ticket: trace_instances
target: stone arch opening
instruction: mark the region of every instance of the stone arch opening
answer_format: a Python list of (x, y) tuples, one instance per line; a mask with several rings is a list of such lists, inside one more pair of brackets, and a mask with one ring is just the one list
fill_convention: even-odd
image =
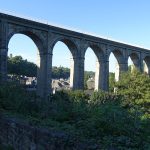
[(131, 72), (132, 72), (132, 71), (134, 68), (133, 60), (132, 62), (130, 55), (128, 58), (128, 71)]
[(139, 62), (139, 58), (138, 54), (134, 53), (131, 53), (128, 58), (128, 70), (132, 72), (132, 71), (136, 69), (139, 70), (140, 69)]
[(88, 47), (85, 53), (85, 60), (84, 67), (85, 65), (84, 69), (85, 67), (84, 76), (84, 89), (87, 90), (94, 90), (95, 88), (95, 78), (96, 66), (96, 62), (98, 59), (93, 50), (89, 47), (89, 49)]
[(115, 49), (110, 53), (109, 60), (109, 71), (111, 75), (110, 74), (109, 80), (111, 80), (109, 86), (111, 89), (111, 82), (118, 81), (119, 81), (120, 77), (121, 67), (121, 63), (122, 65), (124, 58), (123, 60), (123, 55), (121, 51), (117, 49)]
[[(32, 90), (36, 90), (38, 86), (39, 83), (40, 85), (40, 79), (39, 81), (40, 75), (40, 57), (39, 53), (42, 52), (42, 45), (39, 39), (35, 35), (30, 33), (31, 32), (17, 32), (19, 33), (14, 33), (9, 36), (8, 41), (8, 61), (7, 59), (8, 65), (8, 73), (10, 73), (14, 75), (9, 75), (9, 80), (16, 80), (14, 74), (18, 75), (19, 76), (19, 80), (20, 84), (25, 84), (26, 86), (26, 88), (32, 88)], [(16, 64), (12, 65), (10, 65), (12, 61), (16, 61)]]
[(123, 59), (123, 55), (121, 51), (117, 49), (113, 50), (112, 52), (116, 59), (118, 63), (118, 64), (122, 63)]
[(37, 49), (38, 49), (36, 45), (31, 38), (23, 34), (17, 33), (19, 34), (14, 34), (10, 39), (8, 45), (8, 55), (9, 57), (11, 53), (14, 56), (21, 55), (23, 58), (33, 62), (36, 63), (36, 57), (34, 57), (35, 55), (36, 52), (37, 54)]
[(7, 42), (8, 40), (7, 46), (9, 43), (9, 42), (13, 36), (17, 35), (21, 35), (26, 36), (33, 41), (36, 46), (38, 50), (38, 53), (42, 53), (44, 50), (44, 45), (42, 39), (40, 39), (40, 37), (32, 32), (27, 30), (28, 31), (24, 30), (23, 31), (13, 32), (8, 35), (8, 39)]
[(114, 89), (115, 81), (118, 81), (118, 76), (117, 76), (119, 72), (119, 67), (118, 62), (116, 58), (112, 52), (109, 57), (109, 90), (110, 92), (114, 92)]
[[(77, 54), (77, 48), (75, 44), (70, 40), (62, 38), (60, 38), (55, 41), (52, 47), (53, 58), (52, 61), (53, 70), (52, 77), (52, 89), (54, 94), (55, 92), (55, 91), (64, 89), (67, 90), (71, 89), (75, 89), (75, 65)], [(56, 78), (55, 79), (54, 71), (57, 71), (55, 70), (59, 70), (60, 74), (61, 75)]]
[[(85, 89), (94, 90), (99, 90), (101, 87), (100, 82), (101, 84), (100, 80), (102, 71), (101, 72), (102, 67), (101, 66), (101, 62), (105, 61), (104, 60), (104, 53), (101, 48), (95, 45), (91, 45), (86, 49), (85, 54), (85, 65), (84, 69), (85, 67), (84, 78), (85, 78), (84, 85)], [(87, 79), (88, 81), (88, 82), (86, 81)], [(86, 85), (87, 82), (87, 87)]]
[(144, 73), (148, 75), (149, 77), (150, 75), (150, 56), (146, 56), (143, 60)]
[(77, 46), (76, 46), (75, 42), (69, 39), (60, 37), (61, 38), (58, 38), (54, 41), (52, 45), (52, 50), (51, 48), (52, 51), (51, 52), (53, 55), (53, 50), (55, 46), (58, 42), (61, 42), (66, 45), (69, 50), (71, 53), (73, 58), (75, 58), (77, 56), (78, 50)]

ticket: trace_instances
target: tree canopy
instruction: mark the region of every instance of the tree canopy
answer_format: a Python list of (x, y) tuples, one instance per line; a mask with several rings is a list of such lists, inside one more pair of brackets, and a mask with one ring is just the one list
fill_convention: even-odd
[(36, 76), (37, 72), (37, 67), (34, 63), (30, 62), (25, 59), (24, 59), (20, 56), (16, 56), (12, 57), (8, 57), (8, 73), (11, 74), (19, 75), (30, 76)]
[[(32, 77), (36, 77), (37, 73), (37, 65), (32, 62), (30, 62), (26, 59), (23, 59), (22, 56), (14, 56), (14, 58), (11, 54), (9, 58), (8, 56), (8, 72), (9, 74), (20, 75), (28, 76)], [(52, 69), (52, 78), (55, 79), (61, 79), (59, 78), (68, 79), (70, 76), (70, 69), (65, 67), (59, 66), (60, 67), (53, 66)], [(94, 72), (90, 71), (85, 71), (85, 76), (88, 78), (94, 75)]]

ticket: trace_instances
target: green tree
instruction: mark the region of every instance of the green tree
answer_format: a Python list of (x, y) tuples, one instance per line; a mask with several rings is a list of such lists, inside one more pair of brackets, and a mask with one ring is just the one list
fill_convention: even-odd
[(11, 74), (19, 75), (30, 76), (36, 76), (37, 72), (37, 67), (34, 63), (30, 62), (29, 63), (26, 59), (25, 61), (21, 56), (16, 56), (14, 57), (8, 57), (8, 73)]
[(131, 109), (135, 111), (140, 110), (142, 110), (142, 117), (148, 117), (150, 120), (150, 80), (149, 76), (141, 73), (136, 70), (135, 70), (131, 73), (129, 72), (122, 74), (121, 80), (116, 83), (115, 86), (117, 88), (117, 92), (119, 95), (123, 95), (125, 98), (124, 102), (123, 103), (125, 107), (133, 108)]
[(68, 79), (70, 76), (70, 69), (69, 68), (61, 67), (62, 66), (58, 67), (54, 66), (52, 69), (52, 78), (57, 79), (63, 78), (64, 79)]

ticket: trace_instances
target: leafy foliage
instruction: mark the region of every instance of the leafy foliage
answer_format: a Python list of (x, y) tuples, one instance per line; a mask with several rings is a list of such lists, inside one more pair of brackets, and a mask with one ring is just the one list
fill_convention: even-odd
[(37, 72), (37, 66), (33, 63), (29, 62), (26, 60), (25, 60), (20, 56), (17, 56), (13, 57), (8, 57), (8, 73), (11, 74), (19, 75), (32, 76), (36, 76)]
[[(28, 76), (32, 77), (36, 77), (37, 73), (37, 68), (36, 64), (33, 63), (28, 61), (25, 59), (24, 59), (20, 56), (14, 56), (14, 58), (11, 54), (9, 58), (8, 56), (8, 72), (9, 74), (20, 75)], [(61, 79), (59, 78), (68, 79), (70, 76), (70, 70), (69, 68), (61, 67), (63, 66), (58, 67), (54, 66), (52, 69), (52, 78), (55, 79)], [(85, 71), (85, 76), (88, 77), (86, 80), (87, 82), (87, 80), (89, 77), (94, 75), (94, 72), (90, 71)]]
[(138, 109), (142, 110), (144, 114), (145, 113), (150, 114), (150, 80), (149, 76), (145, 74), (141, 74), (141, 73), (135, 70), (134, 72), (130, 73), (131, 72), (125, 73), (121, 76), (122, 80), (116, 83), (115, 86), (117, 90), (116, 92), (119, 94), (124, 96), (125, 98), (124, 104), (126, 107)]
[(70, 76), (70, 69), (68, 68), (63, 67), (59, 66), (61, 67), (53, 67), (52, 70), (52, 78), (55, 79), (61, 79), (59, 78), (68, 79)]
[(150, 149), (150, 117), (149, 113), (150, 109), (149, 105), (150, 99), (150, 78), (138, 72), (134, 72), (133, 74), (129, 73), (122, 75), (122, 80), (116, 83), (115, 86), (117, 89), (117, 94), (111, 93), (107, 93), (102, 91), (94, 92), (91, 96), (86, 94), (82, 91), (58, 91), (55, 95), (51, 95), (51, 99), (48, 101), (43, 101), (36, 97), (34, 93), (28, 93), (22, 88), (15, 85), (6, 85), (0, 88), (0, 108), (1, 112), (13, 113), (14, 114), (22, 115), (32, 124), (45, 126), (51, 128), (55, 130), (62, 130), (77, 137), (79, 139), (85, 139), (89, 142), (93, 142), (101, 146), (102, 149), (118, 149), (122, 150), (126, 149), (135, 150), (146, 150)]

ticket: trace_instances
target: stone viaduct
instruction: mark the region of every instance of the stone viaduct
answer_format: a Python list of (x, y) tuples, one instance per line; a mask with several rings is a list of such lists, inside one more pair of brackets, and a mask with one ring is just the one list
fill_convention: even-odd
[(94, 52), (97, 58), (96, 66), (95, 81), (95, 90), (101, 89), (107, 91), (109, 86), (109, 57), (112, 52), (117, 60), (119, 67), (119, 77), (120, 73), (128, 70), (128, 58), (131, 58), (135, 67), (142, 71), (143, 71), (143, 61), (145, 61), (147, 65), (148, 69), (148, 74), (150, 74), (150, 52), (149, 50), (127, 44), (122, 43), (105, 39), (82, 33), (61, 28), (31, 20), (18, 17), (2, 13), (0, 13), (0, 84), (5, 83), (7, 79), (7, 62), (8, 44), (11, 38), (15, 34), (20, 33), (25, 35), (29, 37), (33, 40), (36, 45), (38, 49), (38, 61), (37, 66), (38, 64), (37, 79), (37, 94), (42, 97), (46, 97), (50, 94), (51, 90), (52, 61), (53, 52), (53, 48), (58, 41), (65, 43), (69, 49), (72, 55), (72, 61), (70, 70), (70, 82), (71, 88), (75, 90), (78, 89), (83, 89), (84, 85), (84, 59), (86, 50), (90, 47)]

